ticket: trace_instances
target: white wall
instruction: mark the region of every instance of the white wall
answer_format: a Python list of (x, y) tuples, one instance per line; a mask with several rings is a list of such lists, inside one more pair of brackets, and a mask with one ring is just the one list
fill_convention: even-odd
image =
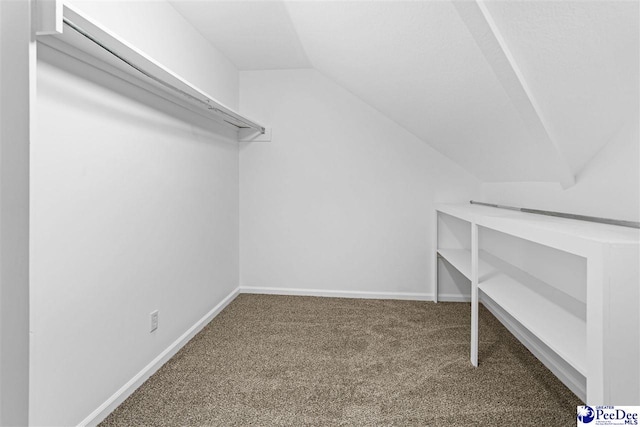
[(439, 202), (461, 202), (469, 200), (479, 186), (478, 181), (425, 143), (315, 70), (240, 72), (241, 89), (240, 104), (243, 112), (273, 127), (273, 141), (242, 145), (240, 149), (240, 209), (241, 285), (251, 287), (336, 291), (387, 292), (425, 296), (432, 291), (430, 270), (433, 258), (434, 203)]
[[(75, 425), (85, 419), (238, 286), (238, 172), (238, 148), (234, 133), (203, 119), (196, 119), (180, 108), (98, 70), (48, 48), (39, 45), (37, 112), (38, 121), (31, 147), (31, 339), (30, 422), (35, 425)], [(141, 7), (126, 21), (139, 27), (139, 34), (165, 32), (182, 39), (180, 15), (159, 17)], [(143, 49), (153, 54), (162, 51), (170, 69), (186, 68), (197, 78), (199, 64), (189, 62), (172, 45), (163, 43)], [(227, 90), (227, 103), (238, 90), (237, 76), (208, 74), (194, 84), (213, 90), (217, 85)], [(159, 310), (159, 330), (150, 334), (150, 311)], [(193, 49), (192, 53), (207, 57), (207, 49)], [(151, 2), (149, 10), (160, 6)]]
[(577, 176), (575, 185), (565, 190), (558, 185), (543, 183), (484, 183), (483, 188), (483, 201), (494, 203), (537, 209), (541, 209), (635, 221), (640, 221), (640, 143), (637, 119), (621, 129), (611, 140), (582, 170)]
[(0, 1), (0, 249), (0, 426), (24, 425), (28, 422), (29, 336), (29, 220), (29, 142), (31, 135), (30, 121), (32, 117), (34, 74), (31, 69), (35, 61), (35, 45), (31, 40), (31, 3), (24, 1)]
[(77, 8), (96, 22), (104, 26), (186, 80), (232, 109), (238, 109), (238, 70), (217, 48), (212, 45), (167, 2), (163, 0), (122, 1), (64, 0)]

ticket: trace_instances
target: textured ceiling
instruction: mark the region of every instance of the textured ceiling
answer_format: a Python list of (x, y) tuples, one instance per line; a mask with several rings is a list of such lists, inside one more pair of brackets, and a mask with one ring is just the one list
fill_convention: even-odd
[(307, 68), (311, 66), (306, 56), (283, 3), (279, 1), (257, 1), (175, 0), (170, 3), (206, 38), (241, 70)]
[(421, 1), (173, 1), (174, 7), (241, 70), (315, 67), (484, 181), (547, 181), (567, 183), (567, 178), (578, 172), (628, 120), (638, 120), (638, 2), (626, 1), (575, 1), (487, 1), (483, 2)]
[(558, 143), (574, 173), (579, 172), (588, 160), (594, 156), (627, 121), (638, 117), (639, 48), (639, 2), (591, 1), (519, 2), (496, 1), (487, 3), (487, 7), (504, 37), (532, 92), (535, 96), (552, 136)]

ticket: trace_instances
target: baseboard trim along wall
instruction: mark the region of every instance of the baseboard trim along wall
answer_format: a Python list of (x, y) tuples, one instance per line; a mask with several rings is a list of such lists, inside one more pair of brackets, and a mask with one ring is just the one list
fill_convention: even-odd
[(425, 301), (429, 301), (433, 300), (433, 294), (427, 293), (382, 292), (353, 291), (339, 290), (327, 290), (313, 289), (291, 288), (263, 287), (241, 286), (240, 293), (253, 294), (293, 295), (296, 296), (314, 296), (323, 297), (346, 298), (377, 299), (414, 300)]
[[(101, 405), (81, 422), (78, 426), (95, 426), (101, 422), (151, 376), (160, 368), (240, 294), (260, 294), (283, 295), (310, 296), (344, 298), (377, 299), (411, 300), (422, 301), (433, 301), (433, 293), (376, 292), (308, 289), (265, 287), (248, 287), (244, 286), (237, 288), (233, 291), (182, 335)], [(470, 296), (465, 295), (445, 294), (439, 296), (439, 301), (447, 302), (470, 302)]]
[(95, 426), (101, 422), (162, 366), (199, 332), (229, 304), (239, 295), (241, 289), (237, 288), (226, 297), (175, 341), (137, 374), (80, 423), (79, 426)]
[(469, 295), (457, 294), (439, 294), (438, 297), (438, 301), (443, 302), (471, 302), (471, 296)]

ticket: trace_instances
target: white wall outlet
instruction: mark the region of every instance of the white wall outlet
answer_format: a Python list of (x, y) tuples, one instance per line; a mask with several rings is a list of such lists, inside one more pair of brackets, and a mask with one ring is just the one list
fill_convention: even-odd
[(151, 319), (150, 328), (150, 332), (154, 332), (158, 327), (158, 314), (159, 314), (158, 310), (156, 310), (150, 313), (150, 321)]

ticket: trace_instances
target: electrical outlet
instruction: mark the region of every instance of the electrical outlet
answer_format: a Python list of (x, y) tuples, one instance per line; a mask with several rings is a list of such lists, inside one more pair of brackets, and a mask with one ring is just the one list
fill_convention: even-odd
[(151, 324), (150, 325), (150, 332), (154, 332), (158, 327), (158, 314), (159, 314), (158, 310), (156, 310), (150, 313), (150, 315)]

